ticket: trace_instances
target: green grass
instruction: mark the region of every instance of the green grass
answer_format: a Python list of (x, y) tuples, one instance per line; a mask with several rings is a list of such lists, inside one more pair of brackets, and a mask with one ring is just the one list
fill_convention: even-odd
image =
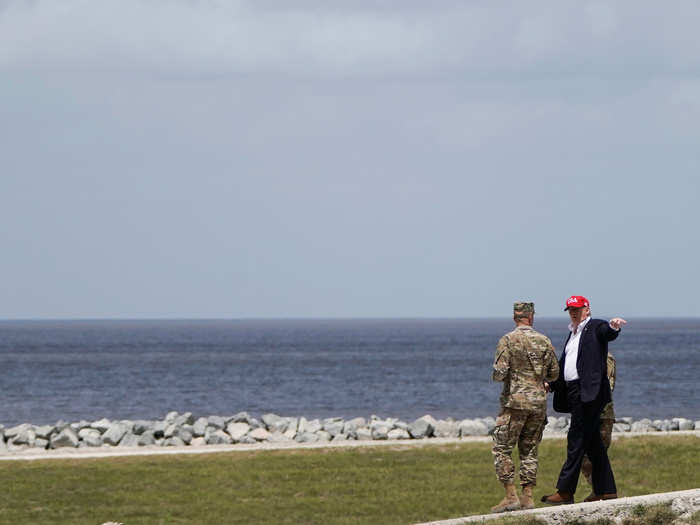
[[(267, 523), (272, 524), (313, 523), (336, 524), (405, 524), (485, 513), (502, 498), (503, 489), (495, 477), (489, 443), (463, 443), (454, 445), (433, 445), (424, 447), (360, 448), (272, 451), (98, 459), (0, 462), (0, 524), (99, 524), (112, 520), (130, 525)], [(700, 464), (697, 436), (631, 438), (614, 441), (610, 455), (621, 495), (628, 496), (700, 487)], [(541, 444), (539, 482), (534, 497), (552, 492), (566, 451), (564, 440), (547, 440)], [(589, 492), (584, 480), (576, 499), (581, 499)]]

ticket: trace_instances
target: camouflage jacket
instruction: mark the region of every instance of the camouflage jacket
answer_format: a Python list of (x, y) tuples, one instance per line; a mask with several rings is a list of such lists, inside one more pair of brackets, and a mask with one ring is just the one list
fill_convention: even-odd
[[(611, 392), (615, 389), (616, 374), (616, 361), (613, 355), (608, 351), (607, 362), (607, 375), (609, 380)], [(600, 419), (615, 419), (613, 404), (612, 400), (605, 405), (601, 414)]]
[(515, 409), (546, 410), (546, 394), (543, 383), (555, 381), (559, 374), (559, 366), (551, 340), (528, 326), (520, 326), (511, 332), (503, 336), (498, 343), (495, 360), (493, 366), (493, 381), (502, 381), (504, 385), (500, 400), (501, 406)]

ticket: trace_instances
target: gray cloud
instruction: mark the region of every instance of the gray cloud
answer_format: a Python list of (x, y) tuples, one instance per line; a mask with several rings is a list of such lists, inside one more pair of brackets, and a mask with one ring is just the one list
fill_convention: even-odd
[(495, 72), (518, 74), (544, 70), (553, 73), (586, 73), (626, 74), (653, 69), (671, 73), (698, 71), (700, 55), (695, 36), (700, 5), (693, 1), (677, 2), (672, 10), (653, 2), (516, 2), (499, 4), (450, 2), (433, 4), (413, 3), (391, 10), (383, 2), (335, 4), (308, 2), (297, 3), (188, 1), (170, 2), (135, 0), (92, 2), (81, 0), (52, 1), (40, 0), (33, 2), (7, 1), (0, 15), (0, 66), (4, 69), (82, 69), (218, 73), (273, 73), (299, 75), (430, 75), (460, 72), (472, 74)]
[(592, 296), (597, 312), (630, 315), (700, 315), (692, 294), (700, 243), (695, 210), (699, 189), (700, 82), (694, 20), (696, 3), (677, 3), (675, 10), (640, 2), (493, 3), (489, 2), (353, 2), (337, 6), (327, 2), (80, 2), (0, 2), (0, 142), (3, 146), (0, 272), (5, 276), (1, 317), (504, 316), (514, 298), (533, 298), (541, 315), (560, 314), (561, 298), (574, 292)]

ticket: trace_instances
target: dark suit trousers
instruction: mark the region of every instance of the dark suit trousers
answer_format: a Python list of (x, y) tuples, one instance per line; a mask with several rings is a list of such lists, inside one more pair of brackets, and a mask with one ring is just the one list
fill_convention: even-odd
[(580, 396), (580, 381), (566, 382), (568, 404), (571, 410), (571, 423), (567, 438), (567, 458), (561, 470), (557, 485), (558, 492), (575, 493), (579, 477), (583, 456), (587, 454), (593, 466), (592, 480), (594, 493), (599, 495), (617, 493), (616, 485), (605, 447), (600, 436), (600, 416), (603, 406), (598, 400), (582, 403)]

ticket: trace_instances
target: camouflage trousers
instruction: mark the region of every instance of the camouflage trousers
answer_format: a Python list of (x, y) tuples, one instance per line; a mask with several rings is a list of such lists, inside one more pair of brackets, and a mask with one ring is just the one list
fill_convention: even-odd
[[(606, 450), (606, 452), (611, 443), (613, 426), (615, 419), (601, 419), (600, 430), (602, 441)], [(593, 468), (590, 460), (587, 455), (584, 454), (582, 462), (581, 471), (589, 484), (592, 486), (592, 472)]]
[(541, 409), (535, 410), (519, 410), (507, 408), (503, 408), (497, 419), (493, 435), (494, 444), (492, 450), (497, 477), (501, 483), (514, 483), (514, 466), (512, 458), (513, 449), (517, 444), (520, 460), (519, 475), (520, 485), (528, 484), (535, 485), (538, 465), (538, 448), (546, 422), (546, 411)]

